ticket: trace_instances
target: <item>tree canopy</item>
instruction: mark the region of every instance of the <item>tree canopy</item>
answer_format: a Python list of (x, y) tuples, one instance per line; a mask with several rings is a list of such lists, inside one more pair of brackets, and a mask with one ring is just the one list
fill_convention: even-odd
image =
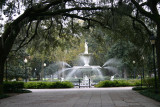
[[(5, 25), (1, 24), (0, 49), (0, 95), (2, 92), (3, 84), (4, 64), (9, 54), (12, 50), (16, 51), (29, 44), (35, 39), (34, 43), (38, 44), (38, 41), (44, 40), (46, 41), (39, 42), (40, 43), (44, 44), (44, 49), (51, 48), (52, 45), (55, 48), (60, 45), (68, 46), (63, 44), (64, 43), (63, 39), (71, 44), (71, 38), (77, 36), (78, 32), (83, 31), (78, 29), (81, 28), (88, 29), (92, 27), (95, 28), (98, 26), (102, 26), (106, 30), (111, 31), (112, 29), (111, 35), (114, 31), (114, 39), (116, 39), (116, 36), (119, 36), (126, 41), (128, 37), (132, 42), (137, 41), (133, 44), (137, 46), (141, 44), (144, 48), (148, 42), (147, 41), (152, 33), (156, 36), (157, 61), (158, 71), (160, 70), (160, 37), (160, 20), (158, 6), (159, 8), (159, 0), (137, 0), (139, 1), (133, 0), (96, 0), (98, 1), (90, 0), (20, 0), (22, 1), (17, 0), (11, 1), (13, 0), (0, 0), (0, 12), (1, 14), (0, 19)], [(128, 32), (133, 31), (133, 30), (122, 24), (126, 24), (130, 25), (132, 23), (135, 31), (137, 31), (132, 34)], [(84, 23), (81, 27), (80, 24), (74, 22), (78, 19), (83, 20)], [(98, 40), (102, 40), (100, 36), (97, 36)], [(3, 19), (5, 15), (6, 19)], [(132, 20), (128, 20), (129, 17)], [(160, 78), (160, 73), (158, 73)], [(159, 82), (160, 84), (160, 79), (159, 77)]]

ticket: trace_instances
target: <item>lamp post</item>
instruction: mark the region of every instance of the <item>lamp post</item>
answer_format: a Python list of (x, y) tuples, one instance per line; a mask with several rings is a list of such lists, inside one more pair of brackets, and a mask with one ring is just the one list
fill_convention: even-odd
[[(44, 68), (46, 67), (46, 63), (43, 64)], [(44, 80), (46, 80), (45, 77), (45, 70), (44, 73)], [(44, 70), (44, 69), (43, 68), (43, 70)]]
[(37, 71), (36, 67), (34, 73), (34, 78), (36, 78), (36, 69)]
[(144, 56), (142, 56), (143, 64), (143, 69), (141, 73), (141, 89), (142, 87), (142, 79), (144, 79)]
[(144, 78), (144, 56), (142, 56), (143, 64), (143, 71), (142, 76), (143, 74), (143, 80)]
[(6, 78), (6, 81), (8, 81), (8, 71), (7, 70), (8, 58), (6, 60), (6, 74), (5, 72), (6, 76), (5, 74)]
[(24, 61), (25, 65), (25, 82), (27, 82), (27, 72), (26, 65), (28, 61), (25, 57)]
[[(134, 69), (134, 79), (135, 79), (135, 69)], [(135, 64), (135, 61), (133, 61), (133, 64)], [(134, 67), (135, 68), (135, 67)]]
[(152, 37), (151, 35), (150, 40), (153, 50), (153, 61), (154, 71), (155, 85), (155, 93), (157, 93), (157, 75), (156, 71), (155, 58), (155, 45), (156, 39), (152, 33)]

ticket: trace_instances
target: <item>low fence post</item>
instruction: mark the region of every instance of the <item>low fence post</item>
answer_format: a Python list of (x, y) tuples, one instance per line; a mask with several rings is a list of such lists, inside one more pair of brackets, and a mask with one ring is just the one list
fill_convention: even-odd
[(89, 80), (89, 89), (90, 87), (90, 78)]
[(80, 87), (80, 78), (79, 80), (79, 89)]

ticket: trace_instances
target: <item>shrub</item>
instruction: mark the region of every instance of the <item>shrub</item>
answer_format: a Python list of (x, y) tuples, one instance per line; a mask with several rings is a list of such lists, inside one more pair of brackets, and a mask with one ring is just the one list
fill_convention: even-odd
[(148, 78), (143, 80), (143, 85), (149, 88), (154, 87), (155, 84), (154, 79), (155, 78)]
[(62, 82), (63, 84), (63, 88), (73, 88), (75, 86), (70, 82)]
[(148, 88), (144, 86), (140, 87), (142, 86), (135, 86), (137, 87), (133, 87), (132, 90), (139, 91), (143, 90), (148, 89)]
[(1, 96), (0, 94), (0, 99), (6, 98), (10, 96), (9, 95), (3, 94)]
[(15, 82), (4, 82), (4, 89), (3, 87), (4, 91), (5, 92), (15, 92), (23, 89), (24, 87), (24, 82), (19, 82), (13, 81)]
[(25, 83), (25, 88), (32, 89), (38, 89), (51, 88), (72, 88), (73, 86), (74, 85), (70, 82), (29, 82)]
[(155, 93), (155, 90), (151, 88), (149, 89), (147, 89), (139, 91), (139, 93), (140, 93), (145, 96), (149, 97), (158, 101), (160, 101), (160, 94), (159, 93)]
[(35, 82), (36, 84), (36, 88), (38, 89), (42, 89), (47, 88), (47, 83), (43, 82)]
[(26, 87), (30, 89), (31, 88), (37, 88), (37, 85), (34, 84), (37, 82), (28, 82), (24, 84), (25, 89)]
[(113, 81), (107, 80), (99, 82), (96, 86), (95, 84), (95, 87), (119, 87), (132, 86), (140, 86), (141, 82), (140, 80), (115, 80)]

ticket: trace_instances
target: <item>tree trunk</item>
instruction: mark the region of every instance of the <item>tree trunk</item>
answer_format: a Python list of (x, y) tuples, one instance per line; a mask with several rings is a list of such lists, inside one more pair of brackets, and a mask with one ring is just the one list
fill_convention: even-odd
[(3, 44), (4, 46), (3, 42), (3, 38), (0, 38), (0, 95), (4, 94), (3, 93), (3, 81), (4, 73), (4, 69), (5, 65), (6, 57), (4, 53), (4, 48)]
[(157, 27), (157, 34), (156, 43), (156, 47), (157, 61), (157, 67), (158, 71), (157, 69), (158, 73), (158, 87), (160, 87), (160, 25), (158, 26)]
[(0, 57), (0, 61), (1, 59), (0, 64), (0, 95), (3, 94), (3, 82), (4, 70), (4, 62), (1, 58), (1, 55)]
[(5, 64), (4, 55), (3, 57), (4, 53), (4, 46), (3, 39), (4, 38), (0, 37), (0, 95), (4, 94), (3, 93), (3, 84), (4, 70), (4, 62)]
[(127, 71), (125, 66), (124, 69), (124, 79), (127, 79)]
[[(12, 47), (17, 35), (18, 35), (18, 34), (20, 30), (20, 27), (16, 25), (18, 24), (13, 24), (13, 25), (15, 29), (12, 28), (13, 31), (9, 33), (11, 34), (9, 35), (4, 35), (7, 33), (3, 33), (2, 37), (1, 36), (0, 39), (0, 94), (3, 94), (3, 84), (4, 70), (4, 66), (8, 55), (11, 50)], [(8, 27), (5, 31), (5, 32), (9, 32), (11, 28), (12, 27)], [(8, 36), (6, 40), (3, 38), (4, 37), (5, 37)]]

